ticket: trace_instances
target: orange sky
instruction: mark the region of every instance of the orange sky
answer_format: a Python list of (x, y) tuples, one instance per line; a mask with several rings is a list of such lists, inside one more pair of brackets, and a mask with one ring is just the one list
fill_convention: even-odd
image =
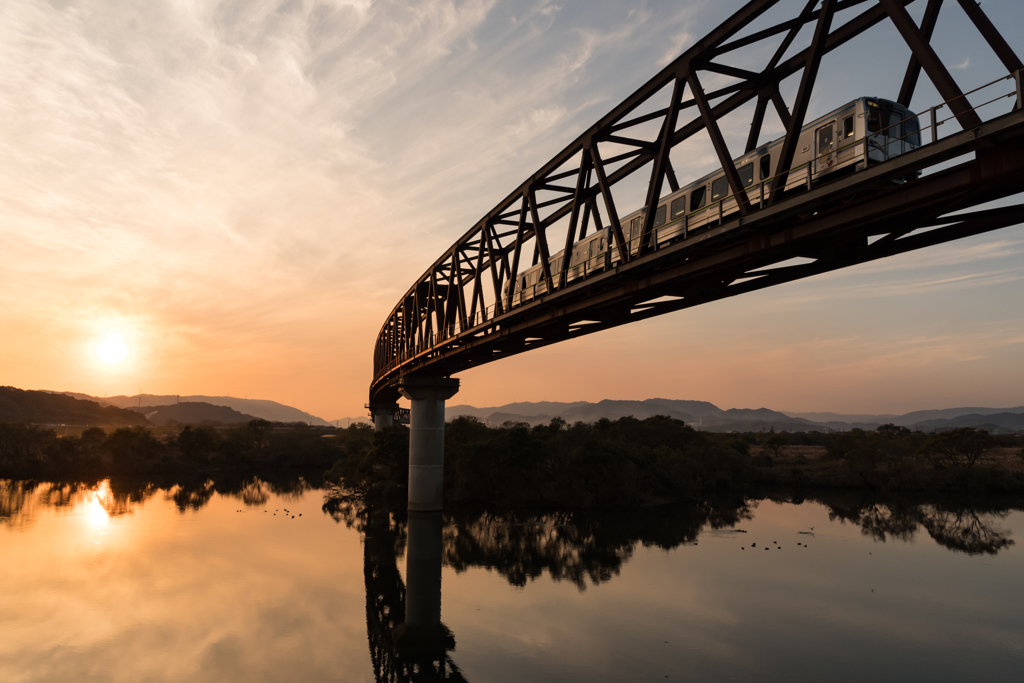
[[(363, 414), (375, 335), (394, 302), (438, 254), (520, 181), (740, 3), (568, 3), (423, 0), (419, 3), (310, 0), (291, 3), (157, 2), (125, 6), (114, 2), (9, 0), (0, 6), (0, 340), (0, 383), (26, 388), (117, 394), (201, 394), (273, 399), (330, 419)], [(661, 397), (711, 400), (722, 407), (765, 407), (797, 411), (894, 412), (960, 405), (1013, 406), (1024, 404), (1023, 231), (1019, 227), (717, 303), (537, 351), (466, 373), (456, 403), (492, 405), (513, 401)], [(936, 29), (941, 53), (965, 88), (990, 80), (996, 61), (974, 38), (957, 33), (952, 6)], [(826, 59), (826, 85), (812, 103), (811, 116), (857, 95), (896, 92), (903, 68), (867, 75)], [(905, 64), (906, 55), (883, 29), (860, 44), (880, 62)], [(116, 366), (100, 361), (95, 347), (108, 333), (122, 334), (129, 356)], [(694, 147), (676, 167), (682, 177), (697, 176), (715, 166), (712, 153)], [(1002, 25), (1020, 24), (1014, 3), (989, 2), (984, 9)], [(923, 83), (915, 106), (930, 106), (935, 90)], [(728, 140), (742, 138), (745, 122), (726, 123)], [(1018, 53), (1024, 53), (1019, 30), (1006, 32)], [(777, 122), (768, 121), (765, 135), (778, 135)]]

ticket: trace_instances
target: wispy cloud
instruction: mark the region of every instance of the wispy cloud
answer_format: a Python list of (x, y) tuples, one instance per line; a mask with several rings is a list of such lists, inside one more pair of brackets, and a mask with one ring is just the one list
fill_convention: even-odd
[[(312, 387), (323, 379), (317, 368), (334, 358), (333, 389), (317, 389), (324, 404), (360, 404), (370, 372), (369, 348), (389, 306), (438, 253), (539, 166), (726, 15), (720, 4), (558, 0), (417, 0), (154, 0), (142, 4), (115, 0), (8, 0), (0, 4), (0, 257), (5, 286), (0, 287), (0, 358), (19, 358), (5, 381), (41, 387), (43, 369), (65, 379), (60, 385), (88, 391), (101, 377), (64, 351), (108, 324), (136, 330), (151, 351), (130, 372), (165, 382), (166, 392), (221, 392), (223, 383), (246, 383), (267, 396), (274, 382)], [(818, 278), (847, 297), (887, 296), (880, 282), (902, 271), (897, 287), (924, 296), (969, 287), (1012, 285), (1021, 275), (1009, 261), (1020, 257), (1020, 239), (975, 242), (966, 250), (933, 251), (898, 266), (889, 261), (860, 267), (861, 289)], [(677, 173), (688, 176), (718, 162), (707, 145), (680, 146)], [(729, 139), (746, 137), (745, 120), (722, 122)]]

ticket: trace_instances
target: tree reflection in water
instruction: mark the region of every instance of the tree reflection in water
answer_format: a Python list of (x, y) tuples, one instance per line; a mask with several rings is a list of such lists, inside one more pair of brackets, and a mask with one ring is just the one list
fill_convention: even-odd
[[(497, 572), (518, 587), (546, 573), (555, 581), (570, 581), (580, 590), (615, 578), (638, 546), (670, 549), (697, 541), (701, 530), (733, 527), (752, 516), (751, 500), (736, 499), (595, 513), (561, 512), (539, 514), (445, 512), (440, 540), (444, 563), (458, 571), (480, 566)], [(328, 496), (323, 508), (332, 518), (364, 533), (364, 572), (367, 600), (367, 628), (371, 659), (377, 681), (451, 681), (464, 679), (452, 657), (455, 646), (454, 636), (440, 621), (440, 580), (436, 583), (438, 617), (435, 630), (415, 632), (405, 621), (407, 612), (406, 588), (398, 568), (398, 558), (417, 541), (410, 537), (416, 525), (407, 523), (404, 510), (395, 513), (362, 507), (358, 500), (341, 495)], [(939, 544), (953, 551), (994, 554), (1012, 545), (1008, 532), (995, 526), (1010, 510), (1024, 508), (1018, 500), (999, 505), (974, 506), (878, 500), (866, 494), (841, 492), (812, 497), (773, 497), (778, 502), (816, 502), (828, 507), (831, 520), (859, 524), (864, 534), (880, 542), (889, 539), (910, 541), (922, 527)], [(411, 560), (406, 573), (410, 583), (417, 580)]]
[(263, 507), (272, 495), (289, 500), (296, 500), (309, 491), (318, 488), (319, 482), (302, 477), (275, 479), (262, 479), (258, 477), (222, 477), (217, 479), (192, 479), (184, 481), (160, 481), (129, 479), (113, 479), (97, 481), (77, 481), (43, 482), (31, 480), (0, 480), (0, 523), (19, 528), (30, 526), (40, 507), (71, 511), (95, 497), (110, 517), (130, 514), (158, 494), (163, 494), (164, 499), (173, 502), (181, 513), (206, 507), (215, 494), (237, 498), (247, 507)]
[[(580, 590), (614, 579), (639, 546), (669, 549), (697, 541), (702, 530), (733, 527), (750, 517), (759, 497), (712, 500), (629, 510), (527, 514), (514, 512), (451, 512), (409, 520), (407, 512), (368, 508), (359, 501), (331, 491), (322, 506), (325, 513), (364, 535), (364, 573), (368, 642), (377, 681), (460, 681), (465, 679), (453, 659), (456, 638), (440, 619), (440, 575), (442, 562), (459, 572), (478, 566), (497, 572), (513, 585), (522, 586), (546, 573), (555, 581), (569, 581)], [(865, 535), (877, 541), (912, 541), (922, 529), (938, 544), (950, 550), (970, 554), (995, 554), (1013, 545), (1009, 531), (999, 526), (1011, 510), (1024, 509), (1022, 499), (957, 500), (935, 497), (916, 499), (856, 491), (840, 491), (813, 495), (771, 495), (779, 503), (815, 502), (828, 508), (830, 520), (858, 525)], [(43, 507), (69, 511), (95, 498), (110, 515), (127, 515), (159, 493), (183, 513), (205, 507), (216, 494), (235, 497), (248, 507), (262, 507), (274, 496), (296, 499), (317, 486), (303, 477), (272, 480), (249, 477), (166, 482), (113, 480), (96, 482), (47, 482), (0, 480), (0, 524), (24, 530)], [(406, 555), (408, 585), (403, 581), (397, 560)]]
[(829, 509), (830, 520), (853, 523), (861, 527), (862, 533), (882, 542), (891, 539), (907, 542), (912, 541), (920, 529), (924, 529), (935, 542), (947, 549), (972, 555), (986, 554), (993, 555), (1014, 545), (1010, 532), (998, 526), (998, 522), (1006, 518), (1012, 509), (1022, 509), (1021, 500), (1009, 501), (990, 500), (983, 502), (973, 501), (909, 502), (904, 498), (893, 497), (886, 499), (867, 498), (855, 493), (835, 494), (820, 499)]

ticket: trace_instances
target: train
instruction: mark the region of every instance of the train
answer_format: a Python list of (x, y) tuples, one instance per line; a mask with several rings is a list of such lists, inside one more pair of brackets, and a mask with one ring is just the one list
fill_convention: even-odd
[[(860, 97), (805, 125), (801, 131), (785, 186), (786, 192), (818, 184), (861, 170), (921, 147), (920, 123), (917, 115), (901, 104), (880, 98)], [(653, 225), (657, 246), (689, 238), (721, 223), (740, 210), (723, 170), (719, 169), (658, 200)], [(573, 244), (568, 262), (563, 250), (549, 257), (549, 269), (556, 279), (567, 266), (567, 283), (616, 266), (620, 260), (619, 251), (613, 247), (612, 230), (603, 228)], [(770, 195), (768, 180), (775, 176), (784, 138), (778, 138), (734, 160), (735, 167), (752, 206), (760, 206)], [(549, 287), (539, 263), (520, 273), (516, 279), (510, 305), (518, 306), (546, 293)], [(639, 253), (646, 206), (625, 216), (620, 222), (631, 257)], [(504, 298), (508, 302), (510, 283), (505, 283)]]

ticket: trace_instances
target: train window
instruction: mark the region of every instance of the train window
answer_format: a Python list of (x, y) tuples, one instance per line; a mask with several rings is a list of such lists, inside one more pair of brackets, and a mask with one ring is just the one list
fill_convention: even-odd
[(921, 142), (919, 120), (916, 116), (911, 116), (903, 123), (907, 142), (915, 146), (920, 146)]
[(696, 188), (691, 192), (690, 199), (690, 211), (694, 211), (701, 208), (705, 205), (706, 197), (706, 187), (702, 185), (702, 186)]
[(640, 236), (641, 228), (641, 220), (639, 217), (631, 220), (629, 240)]
[(760, 179), (765, 180), (771, 176), (771, 154), (765, 154), (760, 159)]
[(903, 138), (903, 129), (902, 122), (903, 116), (898, 111), (892, 111), (889, 118), (889, 128), (887, 132), (887, 136), (894, 138)]
[(850, 138), (854, 136), (854, 118), (851, 116), (844, 119), (843, 126), (843, 133), (842, 135), (843, 139)]
[(657, 208), (655, 215), (653, 227), (657, 228), (658, 227), (666, 223), (667, 207), (666, 205), (662, 205)]
[(881, 117), (881, 113), (877, 106), (877, 105), (867, 108), (867, 129), (869, 133), (878, 133), (882, 128)]
[(738, 173), (740, 180), (741, 186), (746, 187), (753, 184), (753, 163), (749, 163), (738, 169)]
[(672, 219), (676, 219), (686, 213), (686, 199), (685, 195), (673, 201), (671, 205), (671, 213)]
[(599, 247), (601, 252), (605, 251), (605, 240), (603, 236), (600, 240)]
[(833, 128), (832, 123), (823, 127), (818, 130), (818, 154), (822, 154), (832, 151), (834, 139), (833, 136)]
[(712, 193), (711, 200), (715, 201), (726, 196), (729, 188), (727, 179), (724, 176), (717, 179), (712, 182)]

